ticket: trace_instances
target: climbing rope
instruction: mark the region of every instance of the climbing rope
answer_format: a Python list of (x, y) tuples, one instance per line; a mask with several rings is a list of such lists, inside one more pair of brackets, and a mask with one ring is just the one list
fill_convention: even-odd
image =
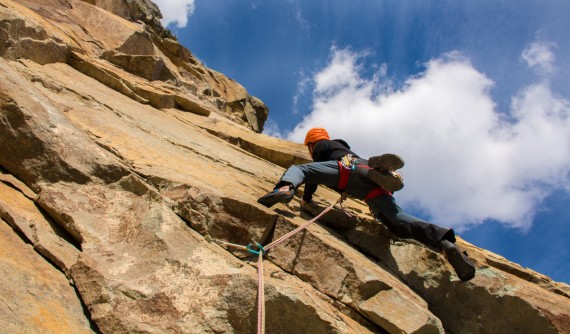
[[(337, 201), (329, 206), (318, 215), (312, 219), (269, 244), (265, 246), (263, 246), (256, 242), (255, 244), (251, 243), (246, 246), (217, 240), (215, 240), (216, 242), (244, 250), (256, 255), (258, 255), (258, 262), (257, 266), (258, 274), (258, 313), (257, 334), (265, 334), (265, 307), (264, 288), (263, 265), (263, 256), (271, 249), (277, 246), (306, 228), (325, 214), (332, 209), (333, 209), (336, 204), (342, 204), (344, 198), (342, 195)], [(254, 249), (255, 246), (258, 250)]]
[(263, 265), (263, 252), (259, 252), (258, 259), (258, 308), (258, 313), (257, 334), (265, 334), (265, 307), (264, 288)]

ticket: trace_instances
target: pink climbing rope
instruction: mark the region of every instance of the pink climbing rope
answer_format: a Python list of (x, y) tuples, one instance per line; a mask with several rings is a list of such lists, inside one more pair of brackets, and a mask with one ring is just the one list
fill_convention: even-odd
[(321, 212), (320, 214), (304, 224), (292, 231), (284, 235), (273, 242), (262, 248), (266, 251), (280, 244), (284, 241), (286, 240), (307, 227), (322, 216), (329, 211), (337, 204), (341, 202), (342, 202), (343, 198), (341, 196), (341, 198)]
[(258, 261), (258, 323), (257, 334), (265, 334), (265, 323), (264, 290), (263, 267), (262, 268), (263, 258), (263, 252), (259, 252)]
[(258, 254), (258, 315), (257, 334), (265, 334), (265, 309), (264, 290), (263, 267), (262, 265), (263, 261), (263, 256), (265, 252), (274, 247), (280, 244), (302, 230), (306, 228), (311, 224), (317, 220), (330, 210), (337, 204), (343, 202), (343, 197), (341, 196), (338, 201), (332, 204), (324, 210), (318, 215), (309, 221), (290, 232), (284, 235), (273, 242), (262, 248), (260, 250)]

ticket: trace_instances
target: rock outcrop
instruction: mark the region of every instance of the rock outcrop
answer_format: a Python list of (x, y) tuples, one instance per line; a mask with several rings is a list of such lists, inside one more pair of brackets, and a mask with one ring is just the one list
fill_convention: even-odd
[(225, 115), (232, 120), (257, 132), (261, 132), (268, 114), (268, 108), (258, 99), (249, 95), (243, 86), (219, 73), (205, 67), (185, 48), (178, 43), (159, 23), (160, 13), (157, 6), (148, 0), (122, 0), (50, 1), (27, 0), (23, 1), (3, 1), (0, 10), (0, 56), (9, 60), (28, 59), (40, 64), (64, 63), (107, 86), (144, 104), (149, 104), (157, 108), (174, 108), (206, 115), (212, 111)]
[[(253, 240), (264, 244), (304, 224), (312, 215), (299, 211), (299, 200), (267, 210), (255, 200), (270, 189), (289, 164), (309, 161), (303, 146), (260, 134), (269, 109), (234, 81), (202, 65), (158, 23), (159, 10), (148, 0), (0, 0), (0, 281), (0, 328), (7, 333), (251, 333), (256, 331), (258, 282), (255, 257), (233, 245), (247, 245)], [(343, 210), (335, 209), (267, 254), (264, 263), (266, 327), (267, 333), (570, 333), (570, 287), (459, 239), (459, 244), (467, 250), (478, 266), (476, 278), (462, 283), (440, 253), (410, 240), (399, 240), (368, 214), (367, 207), (359, 201), (347, 200)], [(337, 193), (321, 188), (317, 194), (314, 215), (338, 199)]]

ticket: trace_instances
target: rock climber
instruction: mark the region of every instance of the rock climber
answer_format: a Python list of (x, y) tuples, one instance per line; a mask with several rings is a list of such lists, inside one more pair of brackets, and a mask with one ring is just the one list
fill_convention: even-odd
[(392, 193), (403, 188), (403, 178), (396, 170), (404, 167), (404, 161), (396, 154), (386, 154), (372, 157), (368, 160), (363, 159), (353, 152), (345, 141), (341, 139), (331, 140), (325, 128), (312, 128), (307, 132), (304, 143), (307, 147), (314, 162), (300, 165), (293, 165), (287, 169), (275, 187), (273, 191), (257, 199), (260, 204), (270, 207), (277, 203), (289, 203), (293, 198), (296, 190), (300, 185), (305, 184), (305, 188), (301, 202), (301, 209), (309, 204), (319, 184), (323, 185), (358, 199), (365, 201), (374, 215), (392, 232), (400, 238), (410, 238), (418, 241), (425, 245), (442, 251), (454, 269), (458, 277), (463, 281), (469, 280), (475, 276), (475, 267), (467, 255), (458, 248), (455, 243), (456, 239), (453, 229), (441, 227), (413, 216), (405, 212), (397, 205)]

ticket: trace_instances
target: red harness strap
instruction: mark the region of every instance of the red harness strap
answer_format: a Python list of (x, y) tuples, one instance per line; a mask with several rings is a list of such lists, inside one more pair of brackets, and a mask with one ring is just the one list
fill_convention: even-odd
[(347, 186), (351, 171), (343, 166), (341, 162), (342, 161), (337, 161), (339, 168), (339, 173), (340, 175), (338, 185), (338, 189), (340, 190), (344, 190)]
[[(339, 174), (338, 190), (344, 190), (348, 183), (350, 177), (351, 171), (342, 165), (341, 161), (337, 161), (339, 166)], [(383, 195), (392, 195), (392, 193), (380, 187), (374, 189), (369, 193), (365, 196), (364, 200), (367, 201), (378, 196)], [(369, 168), (368, 166), (358, 165), (357, 168)]]
[(391, 195), (393, 194), (384, 189), (380, 187), (378, 187), (373, 190), (366, 196), (364, 200), (367, 201), (375, 197), (382, 195)]

